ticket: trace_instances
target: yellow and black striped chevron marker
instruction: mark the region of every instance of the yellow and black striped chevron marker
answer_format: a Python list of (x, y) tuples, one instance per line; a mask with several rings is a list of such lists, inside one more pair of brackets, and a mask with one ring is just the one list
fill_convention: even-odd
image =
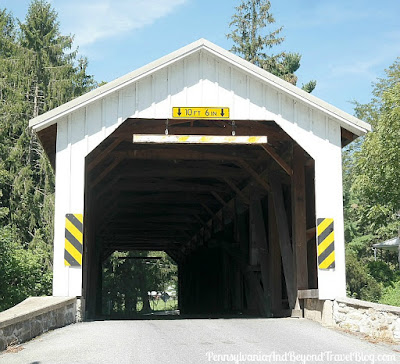
[(64, 262), (65, 266), (82, 266), (83, 241), (83, 214), (66, 214), (65, 227), (65, 243)]
[(335, 259), (334, 236), (334, 220), (331, 218), (318, 218), (317, 221), (318, 248), (318, 265), (319, 269), (326, 269), (335, 268)]

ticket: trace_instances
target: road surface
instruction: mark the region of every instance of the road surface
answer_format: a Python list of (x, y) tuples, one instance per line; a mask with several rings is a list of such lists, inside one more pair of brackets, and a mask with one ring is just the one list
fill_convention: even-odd
[(205, 363), (322, 363), (400, 363), (400, 345), (374, 344), (355, 336), (331, 329), (325, 328), (316, 323), (301, 319), (239, 319), (185, 319), (163, 320), (111, 321), (102, 321), (79, 323), (50, 332), (22, 345), (23, 349), (15, 353), (7, 352), (0, 354), (0, 364), (24, 364), (121, 363), (137, 364), (146, 363), (172, 364)]

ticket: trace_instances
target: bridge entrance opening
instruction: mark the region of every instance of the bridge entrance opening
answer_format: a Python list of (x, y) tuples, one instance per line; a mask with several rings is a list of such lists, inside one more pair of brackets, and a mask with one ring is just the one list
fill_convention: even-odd
[[(273, 121), (213, 120), (176, 120), (128, 119), (85, 158), (85, 211), (83, 269), (83, 295), (87, 319), (103, 316), (107, 293), (104, 269), (110, 266), (110, 259), (123, 261), (127, 267), (138, 263), (142, 251), (164, 252), (178, 265), (177, 294), (180, 314), (242, 314), (268, 317), (290, 315), (297, 303), (298, 291), (317, 289), (317, 261), (315, 234), (315, 211), (314, 160)], [(267, 136), (268, 144), (244, 145), (218, 144), (137, 144), (132, 142), (133, 134), (165, 134), (166, 127), (169, 135), (206, 135)]]
[(125, 252), (119, 251), (112, 254), (103, 262), (102, 269), (102, 304), (101, 317), (110, 319), (117, 318), (132, 318), (151, 315), (179, 315), (178, 306), (177, 284), (178, 282), (178, 268), (176, 263), (165, 252), (155, 251), (133, 251)]

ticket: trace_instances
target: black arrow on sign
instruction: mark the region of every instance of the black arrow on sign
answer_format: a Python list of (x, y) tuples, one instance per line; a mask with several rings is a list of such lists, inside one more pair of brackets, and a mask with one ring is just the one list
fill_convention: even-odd
[(181, 114), (181, 110), (182, 109), (178, 108), (178, 116), (182, 115)]
[(221, 113), (222, 118), (225, 114), (224, 115), (224, 110), (222, 107), (221, 112)]

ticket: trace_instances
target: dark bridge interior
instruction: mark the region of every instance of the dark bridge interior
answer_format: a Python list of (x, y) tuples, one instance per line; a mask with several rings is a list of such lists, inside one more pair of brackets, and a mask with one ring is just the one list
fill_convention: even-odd
[(166, 120), (148, 120), (128, 119), (86, 158), (83, 295), (85, 300), (87, 318), (98, 317), (101, 304), (101, 264), (115, 251), (150, 250), (166, 251), (179, 266), (179, 306), (181, 313), (242, 313), (268, 317), (287, 315), (295, 306), (298, 289), (317, 288), (314, 185), (314, 161), (273, 121), (201, 121), (177, 120), (168, 122), (168, 134), (231, 135), (233, 129), (237, 135), (267, 135), (268, 145), (202, 145), (132, 144), (132, 134), (165, 134)]

